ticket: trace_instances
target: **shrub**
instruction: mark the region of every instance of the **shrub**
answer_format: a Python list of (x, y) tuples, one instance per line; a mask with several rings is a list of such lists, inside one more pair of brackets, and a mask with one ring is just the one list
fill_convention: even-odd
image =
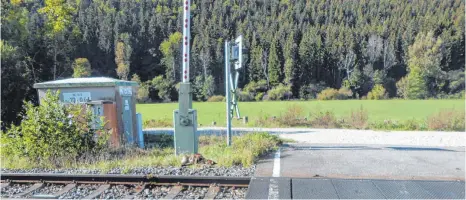
[(300, 119), (302, 118), (303, 110), (304, 110), (303, 107), (300, 106), (295, 104), (288, 107), (286, 112), (280, 115), (280, 116), (277, 121), (278, 121), (279, 125), (288, 127), (295, 126), (300, 126), (305, 125), (305, 123), (304, 119)]
[(257, 101), (261, 101), (263, 99), (264, 95), (264, 93), (263, 92), (259, 92), (255, 97), (256, 102)]
[(312, 121), (310, 122), (312, 127), (321, 128), (337, 128), (341, 127), (341, 123), (337, 120), (333, 112), (328, 111), (326, 112), (320, 112), (310, 120)]
[(87, 153), (96, 153), (106, 147), (109, 131), (104, 129), (104, 122), (100, 123), (100, 128), (92, 129), (96, 119), (89, 109), (83, 109), (83, 105), (65, 105), (59, 102), (59, 92), (53, 94), (49, 90), (39, 106), (35, 106), (29, 102), (25, 103), (25, 111), (22, 121), (19, 126), (13, 126), (4, 133), (2, 131), (2, 158), (4, 155), (8, 162), (20, 157), (26, 158), (30, 160), (31, 164), (37, 164), (41, 166), (59, 165), (64, 163), (56, 163), (57, 159), (62, 158), (67, 158), (70, 162)]
[(279, 84), (278, 86), (268, 91), (268, 100), (280, 100), (289, 99), (292, 95), (291, 91), (291, 87), (290, 86), (286, 86), (282, 84)]
[(149, 90), (150, 86), (151, 85), (143, 83), (145, 84), (141, 84), (139, 88), (138, 87), (137, 100), (139, 103), (144, 103), (150, 101), (149, 94)]
[(403, 122), (399, 122), (390, 120), (385, 120), (382, 122), (377, 122), (369, 124), (370, 129), (381, 130), (400, 130), (404, 131), (421, 130), (426, 130), (425, 124), (420, 121), (412, 119), (413, 120), (408, 120)]
[(343, 87), (338, 90), (331, 88), (327, 88), (317, 95), (317, 99), (320, 100), (343, 100), (351, 98), (353, 94), (351, 90), (349, 88)]
[(252, 81), (245, 86), (244, 87), (243, 91), (249, 92), (249, 93), (266, 92), (267, 90), (267, 84), (266, 80), (261, 80), (257, 82)]
[(209, 97), (207, 101), (208, 102), (223, 102), (225, 101), (225, 97), (220, 95), (216, 95)]
[(338, 90), (338, 94), (336, 98), (340, 100), (344, 100), (349, 99), (351, 98), (353, 94), (351, 90), (351, 89), (344, 87), (343, 87)]
[(317, 98), (317, 94), (321, 92), (321, 91), (325, 89), (325, 83), (321, 82), (316, 84), (312, 83), (308, 85), (306, 85), (300, 88), (299, 93), (299, 97), (303, 99), (313, 99)]
[(368, 114), (366, 110), (361, 106), (359, 110), (352, 111), (350, 116), (348, 120), (348, 125), (352, 128), (360, 129), (364, 129), (367, 128), (368, 123)]
[(434, 114), (430, 115), (427, 120), (427, 125), (429, 130), (450, 131), (464, 131), (465, 129), (465, 111), (445, 110)]
[(367, 99), (372, 100), (386, 99), (388, 96), (384, 87), (380, 84), (376, 84), (372, 89), (367, 95)]
[(338, 91), (336, 89), (330, 88), (326, 88), (317, 95), (317, 99), (320, 100), (332, 100), (336, 99), (337, 94), (338, 96)]
[(237, 96), (239, 101), (252, 101), (254, 100), (254, 96), (250, 93), (245, 91), (237, 91)]

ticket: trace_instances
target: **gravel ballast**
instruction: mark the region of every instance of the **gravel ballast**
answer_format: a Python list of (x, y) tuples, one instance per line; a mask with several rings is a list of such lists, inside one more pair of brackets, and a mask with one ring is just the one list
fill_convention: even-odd
[(4, 188), (1, 188), (1, 197), (7, 197), (14, 198), (15, 196), (16, 195), (23, 192), (32, 185), (30, 184), (13, 184), (9, 186)]
[[(256, 168), (255, 166), (250, 167), (246, 168), (238, 166), (234, 166), (230, 167), (205, 167), (201, 168), (181, 167), (140, 167), (134, 168), (123, 174), (144, 175), (164, 175), (187, 176), (229, 176), (236, 177), (253, 176)], [(122, 174), (123, 169), (119, 168), (115, 168), (106, 172), (98, 169), (2, 169), (1, 173), (52, 173), (75, 174)]]
[(68, 192), (60, 196), (59, 199), (81, 199), (87, 196), (97, 189), (100, 185), (96, 184), (83, 184), (79, 185)]
[(215, 198), (216, 199), (244, 199), (246, 195), (247, 191), (248, 188), (240, 188), (226, 187), (222, 187), (219, 192)]
[(193, 187), (189, 186), (179, 193), (175, 198), (176, 199), (203, 199), (208, 190), (208, 187)]
[(25, 196), (30, 197), (31, 197), (35, 195), (49, 194), (53, 194), (59, 191), (64, 188), (65, 185), (61, 184), (56, 184), (46, 183), (46, 184), (43, 188), (36, 190), (32, 192)]
[(169, 186), (149, 186), (149, 187), (145, 189), (140, 193), (136, 196), (136, 199), (159, 199), (165, 197), (171, 189), (171, 187)]

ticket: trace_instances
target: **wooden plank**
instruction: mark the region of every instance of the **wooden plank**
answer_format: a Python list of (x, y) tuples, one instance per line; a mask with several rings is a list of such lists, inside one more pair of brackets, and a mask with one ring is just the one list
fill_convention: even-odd
[(138, 185), (134, 188), (134, 192), (133, 194), (129, 194), (122, 198), (125, 199), (132, 199), (136, 198), (136, 196), (140, 193), (146, 188), (146, 184), (142, 184), (144, 185)]
[(87, 196), (82, 199), (93, 199), (97, 197), (102, 194), (105, 190), (109, 189), (112, 186), (109, 184), (103, 184), (105, 185), (100, 185), (99, 188)]
[(43, 183), (35, 183), (35, 184), (27, 189), (23, 192), (16, 195), (14, 196), (20, 197), (24, 196), (32, 192), (45, 186), (45, 184)]
[(68, 192), (77, 186), (77, 184), (73, 184), (75, 183), (71, 184), (67, 184), (64, 188), (57, 192), (53, 194), (54, 196), (59, 197), (64, 194)]
[(0, 188), (4, 188), (10, 186), (11, 183), (9, 182), (5, 182), (7, 183), (1, 183)]
[(211, 186), (208, 190), (204, 198), (205, 199), (215, 199), (215, 198), (220, 190), (220, 187), (216, 186)]
[(183, 190), (183, 186), (175, 186), (171, 188), (171, 189), (166, 196), (161, 199), (166, 199), (168, 200), (173, 199)]

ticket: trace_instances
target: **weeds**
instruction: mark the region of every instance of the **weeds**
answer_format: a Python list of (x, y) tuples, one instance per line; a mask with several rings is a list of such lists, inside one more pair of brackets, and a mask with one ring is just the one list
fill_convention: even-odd
[[(75, 168), (96, 169), (102, 173), (106, 173), (118, 167), (122, 173), (130, 173), (132, 169), (139, 167), (161, 167), (166, 166), (181, 167), (181, 156), (176, 156), (173, 147), (164, 147), (166, 148), (156, 148), (149, 150), (145, 150), (134, 148), (123, 148), (102, 150), (99, 154), (84, 154), (77, 159), (71, 159), (67, 157), (61, 157), (54, 160), (62, 164), (58, 165), (55, 164), (51, 165), (30, 163), (28, 159), (19, 157), (2, 157), (2, 168), (11, 169), (27, 169), (34, 168), (57, 169), (77, 169)], [(227, 146), (223, 136), (199, 136), (199, 151), (205, 158), (213, 160), (220, 166), (228, 166), (237, 165), (249, 167), (262, 155), (273, 149), (275, 149), (283, 142), (277, 136), (266, 133), (252, 133), (232, 137), (232, 146)], [(173, 146), (173, 136), (169, 135), (160, 135), (159, 139), (166, 141), (172, 141)]]
[(433, 114), (425, 120), (416, 120), (414, 119), (403, 121), (384, 120), (383, 122), (369, 122), (369, 116), (367, 111), (362, 106), (357, 110), (353, 110), (347, 117), (337, 118), (332, 111), (318, 112), (315, 114), (310, 114), (308, 120), (303, 114), (303, 107), (296, 105), (292, 105), (277, 118), (271, 117), (265, 114), (258, 118), (252, 126), (261, 127), (302, 127), (325, 128), (338, 128), (361, 129), (390, 130), (417, 130), (422, 131), (426, 130), (449, 131), (465, 131), (465, 111), (447, 110)]
[(173, 123), (171, 119), (163, 118), (165, 119), (155, 119), (147, 120), (143, 122), (143, 128), (152, 128), (169, 127), (173, 127)]
[(464, 110), (463, 112), (452, 110), (445, 110), (434, 114), (428, 117), (427, 122), (427, 126), (429, 130), (438, 130), (442, 131), (449, 130), (460, 131), (464, 131), (465, 129), (465, 114)]
[(366, 110), (361, 106), (359, 110), (352, 111), (348, 120), (347, 120), (349, 127), (350, 127), (358, 129), (366, 129), (368, 125), (368, 114)]

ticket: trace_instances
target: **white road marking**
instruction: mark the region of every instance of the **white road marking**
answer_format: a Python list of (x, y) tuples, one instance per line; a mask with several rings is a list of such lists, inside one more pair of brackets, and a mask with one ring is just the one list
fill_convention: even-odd
[(279, 192), (278, 187), (277, 180), (273, 178), (271, 178), (270, 181), (269, 186), (269, 190), (268, 199), (279, 199)]
[(274, 177), (280, 177), (280, 150), (282, 149), (278, 148), (278, 149), (274, 156), (273, 175), (272, 173), (273, 178)]

